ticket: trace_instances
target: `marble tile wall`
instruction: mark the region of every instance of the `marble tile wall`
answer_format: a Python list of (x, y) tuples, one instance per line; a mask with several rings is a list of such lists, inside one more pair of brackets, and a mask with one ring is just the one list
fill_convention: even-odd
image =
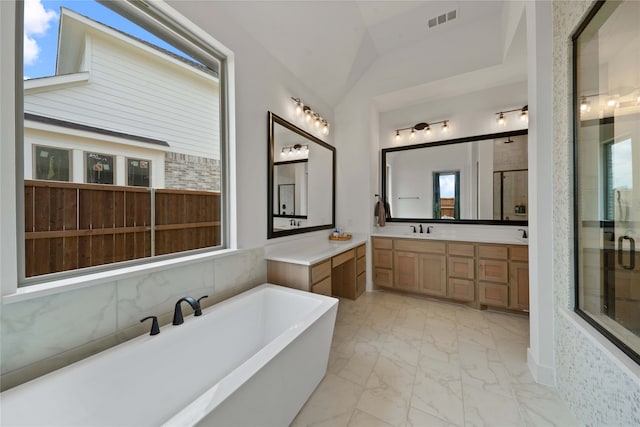
[(149, 315), (158, 315), (161, 326), (171, 322), (175, 302), (182, 296), (189, 295), (196, 297), (210, 295), (201, 303), (206, 307), (258, 285), (266, 281), (266, 265), (263, 248), (243, 250), (211, 260), (124, 279), (83, 289), (2, 306), (1, 319), (2, 334), (1, 341), (1, 385), (4, 390), (118, 344), (148, 331), (151, 324), (141, 324), (138, 320)]
[(554, 238), (555, 350), (556, 380), (559, 393), (566, 401), (581, 425), (640, 425), (640, 379), (624, 370), (613, 360), (614, 356), (587, 338), (588, 331), (568, 319), (574, 302), (573, 279), (573, 245), (572, 172), (571, 96), (571, 34), (583, 19), (593, 4), (592, 0), (554, 1), (553, 5), (554, 145), (554, 193), (553, 216)]

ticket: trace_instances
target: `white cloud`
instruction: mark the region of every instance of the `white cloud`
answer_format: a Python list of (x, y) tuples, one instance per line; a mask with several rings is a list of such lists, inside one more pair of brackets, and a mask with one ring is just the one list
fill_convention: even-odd
[(37, 60), (40, 49), (34, 37), (45, 35), (50, 26), (51, 22), (57, 18), (57, 13), (52, 10), (46, 10), (40, 0), (25, 0), (24, 7), (24, 63), (28, 65), (32, 64)]

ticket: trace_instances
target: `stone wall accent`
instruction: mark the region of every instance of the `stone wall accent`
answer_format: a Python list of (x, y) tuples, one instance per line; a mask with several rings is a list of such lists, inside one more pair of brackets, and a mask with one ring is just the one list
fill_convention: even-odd
[(214, 191), (221, 191), (221, 164), (220, 160), (172, 152), (167, 152), (165, 155), (165, 188)]

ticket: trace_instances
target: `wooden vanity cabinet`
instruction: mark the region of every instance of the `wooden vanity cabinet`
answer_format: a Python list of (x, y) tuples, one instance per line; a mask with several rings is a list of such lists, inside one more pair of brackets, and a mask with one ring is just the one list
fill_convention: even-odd
[(421, 241), (413, 239), (397, 239), (393, 241), (394, 255), (394, 280), (393, 287), (402, 290), (416, 292), (423, 294), (437, 296), (446, 296), (446, 243), (439, 241)]
[(524, 246), (509, 246), (509, 266), (510, 280), (509, 289), (510, 293), (509, 298), (509, 308), (517, 310), (529, 310), (529, 277), (528, 254), (528, 247)]
[(479, 303), (488, 305), (505, 308), (509, 307), (509, 280), (508, 247), (503, 245), (478, 244), (478, 281)]
[(447, 296), (452, 299), (467, 302), (471, 302), (475, 300), (475, 244), (463, 242), (449, 242), (447, 245), (447, 269), (448, 273), (447, 286)]
[(464, 242), (449, 242), (403, 238), (372, 237), (374, 284), (381, 287), (394, 289), (464, 302), (476, 308), (487, 306), (516, 310), (528, 310), (528, 246)]
[(373, 277), (373, 284), (384, 287), (393, 287), (393, 254), (392, 250), (393, 246), (393, 239), (391, 238), (372, 237)]
[(362, 244), (352, 249), (347, 250), (309, 266), (295, 263), (270, 260), (267, 261), (267, 280), (271, 283), (330, 296), (342, 297), (355, 300), (364, 292), (366, 285), (366, 246)]

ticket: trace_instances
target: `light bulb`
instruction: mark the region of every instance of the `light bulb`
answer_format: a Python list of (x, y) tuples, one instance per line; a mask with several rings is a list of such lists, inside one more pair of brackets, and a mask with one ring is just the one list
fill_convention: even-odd
[(299, 99), (297, 102), (296, 100), (295, 111), (295, 112), (297, 116), (301, 116), (303, 112), (303, 105), (301, 101)]
[(616, 101), (613, 97), (611, 98), (607, 101), (607, 106), (611, 107), (615, 107), (616, 105)]
[(307, 109), (305, 112), (305, 120), (308, 122), (310, 122), (312, 118), (312, 113), (310, 109)]
[(505, 125), (506, 120), (505, 122), (504, 114), (501, 111), (497, 119), (497, 123), (500, 125)]
[(396, 141), (399, 141), (400, 139), (400, 134), (399, 130), (396, 130), (396, 134), (395, 137)]
[(329, 131), (329, 124), (325, 121), (322, 129), (322, 133), (325, 135), (328, 135)]
[(445, 132), (447, 132), (449, 130), (448, 121), (444, 121), (444, 123), (442, 127), (442, 131)]
[(425, 129), (425, 133), (428, 135), (432, 134), (431, 133), (431, 129), (429, 125), (427, 125), (427, 127)]
[(410, 137), (412, 140), (415, 136), (415, 129), (413, 128), (411, 130)]
[(640, 104), (640, 94), (637, 98), (636, 102), (639, 104)]
[(587, 97), (581, 97), (580, 110), (583, 111), (587, 111), (588, 106), (588, 102), (586, 98)]
[(520, 118), (521, 121), (526, 121), (528, 118), (528, 112), (525, 110), (524, 109), (521, 113)]
[(316, 128), (320, 128), (321, 124), (321, 122), (320, 118), (316, 116), (315, 121), (314, 119), (314, 124)]

